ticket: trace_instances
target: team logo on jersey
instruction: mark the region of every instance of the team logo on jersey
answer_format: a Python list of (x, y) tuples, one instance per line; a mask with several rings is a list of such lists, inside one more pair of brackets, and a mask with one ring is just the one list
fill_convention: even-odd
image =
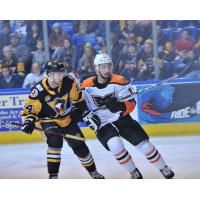
[(114, 96), (115, 93), (114, 92), (109, 94), (108, 94), (104, 96), (94, 96), (92, 95), (93, 100), (96, 106), (100, 107), (104, 105), (106, 100), (113, 96)]
[(55, 112), (60, 115), (63, 116), (67, 113), (67, 106), (68, 94), (64, 95), (66, 96), (60, 97), (56, 97), (54, 100), (47, 102), (49, 106), (53, 109), (54, 109)]
[(38, 90), (37, 89), (33, 89), (30, 95), (30, 97), (33, 97), (34, 98), (38, 96)]
[(90, 94), (92, 91), (93, 90), (89, 87), (85, 89), (86, 92)]

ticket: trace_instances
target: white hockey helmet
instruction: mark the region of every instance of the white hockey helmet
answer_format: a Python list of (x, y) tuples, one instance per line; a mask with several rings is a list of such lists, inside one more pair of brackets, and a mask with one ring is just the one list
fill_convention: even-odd
[(102, 54), (97, 54), (95, 57), (94, 62), (94, 66), (97, 66), (103, 64), (112, 64), (112, 61), (110, 57), (108, 57), (110, 56), (104, 53)]

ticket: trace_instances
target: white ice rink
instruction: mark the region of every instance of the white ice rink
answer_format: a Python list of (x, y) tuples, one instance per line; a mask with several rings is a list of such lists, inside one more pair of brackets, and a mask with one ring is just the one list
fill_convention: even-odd
[[(22, 144), (0, 145), (0, 178), (15, 178), (19, 179), (21, 178), (26, 179), (39, 178), (44, 179), (48, 177), (46, 166), (46, 153), (47, 147), (46, 143), (25, 143), (27, 144)], [(151, 138), (151, 142), (155, 145), (163, 156), (169, 166), (174, 170), (176, 175), (175, 178), (200, 178), (200, 136), (186, 136), (182, 137), (155, 137)], [(129, 174), (117, 163), (111, 153), (105, 150), (97, 140), (88, 140), (87, 143), (95, 160), (98, 170), (108, 178), (115, 178), (124, 179), (129, 178)], [(65, 142), (62, 152), (62, 160), (59, 177), (65, 179), (70, 178), (77, 179), (90, 178), (87, 173)], [(163, 178), (159, 171), (146, 160), (143, 155), (128, 143), (124, 142), (128, 150), (132, 156), (137, 166), (142, 173), (144, 178), (150, 179), (159, 178)]]

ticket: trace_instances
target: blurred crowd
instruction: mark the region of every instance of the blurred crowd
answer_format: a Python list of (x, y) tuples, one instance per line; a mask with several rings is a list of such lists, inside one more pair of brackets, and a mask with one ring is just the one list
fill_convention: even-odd
[[(45, 76), (44, 65), (46, 61), (44, 48), (43, 31), (42, 21), (12, 20), (10, 21), (0, 21), (0, 88), (16, 88), (21, 87), (26, 88), (31, 87)], [(80, 82), (90, 76), (94, 75), (94, 68), (93, 63), (95, 55), (101, 52), (107, 54), (105, 21), (91, 20), (86, 21), (80, 20), (63, 20), (61, 21), (48, 21), (48, 41), (50, 58), (59, 60), (63, 62), (66, 68), (66, 72), (72, 75)], [(111, 55), (113, 62), (113, 69), (114, 73), (121, 74), (131, 81), (142, 81), (155, 79), (155, 69), (153, 55), (152, 21), (118, 20), (110, 22), (110, 29)], [(200, 78), (200, 21), (194, 20), (157, 21), (158, 67), (159, 65), (159, 78), (164, 79), (168, 78), (184, 70), (187, 66), (191, 66), (184, 75), (184, 78)]]

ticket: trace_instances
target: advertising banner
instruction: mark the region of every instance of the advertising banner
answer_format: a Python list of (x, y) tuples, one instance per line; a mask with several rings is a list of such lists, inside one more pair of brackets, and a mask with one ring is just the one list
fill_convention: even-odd
[[(196, 122), (200, 122), (200, 82), (191, 82), (179, 83), (175, 82), (175, 83), (168, 84), (163, 86), (159, 86), (138, 95), (138, 114), (139, 122), (143, 124), (148, 124), (169, 123), (173, 123)], [(137, 86), (137, 89), (140, 90), (148, 86)]]

